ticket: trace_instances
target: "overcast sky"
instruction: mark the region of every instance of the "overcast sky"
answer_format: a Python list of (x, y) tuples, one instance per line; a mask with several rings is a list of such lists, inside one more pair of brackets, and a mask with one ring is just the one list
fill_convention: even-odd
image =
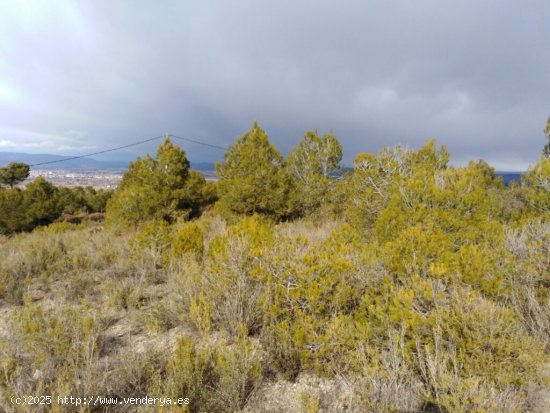
[[(267, 0), (244, 1), (40, 0), (8, 0), (0, 2), (0, 150), (39, 153), (82, 154), (143, 140), (166, 132), (227, 147), (257, 119), (279, 150), (285, 154), (299, 142), (306, 130), (331, 131), (343, 142), (345, 163), (350, 165), (357, 152), (374, 152), (386, 145), (402, 144), (415, 148), (432, 136), (450, 149), (455, 165), (483, 157), (498, 169), (521, 170), (535, 162), (545, 142), (543, 131), (550, 112), (550, 2), (546, 0), (377, 1)], [(190, 143), (182, 145), (193, 162), (220, 160), (224, 152)], [(136, 154), (154, 150), (155, 143), (132, 149)]]

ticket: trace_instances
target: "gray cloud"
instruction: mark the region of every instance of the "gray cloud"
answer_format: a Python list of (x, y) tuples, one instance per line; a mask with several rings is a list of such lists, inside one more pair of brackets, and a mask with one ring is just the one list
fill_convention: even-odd
[[(520, 3), (509, 0), (443, 2), (434, 0), (377, 2), (285, 1), (182, 2), (178, 1), (28, 1), (17, 3), (4, 2), (0, 7), (0, 146), (12, 150), (40, 151), (82, 153), (85, 148), (103, 149), (168, 132), (220, 145), (228, 145), (257, 118), (283, 153), (293, 148), (307, 129), (332, 130), (343, 142), (347, 164), (360, 151), (376, 151), (385, 145), (404, 144), (416, 148), (431, 136), (449, 147), (456, 164), (483, 157), (501, 169), (524, 169), (537, 158), (544, 141), (542, 130), (550, 110), (550, 55), (548, 51), (550, 3), (540, 0)], [(191, 144), (185, 146), (191, 160), (217, 160), (221, 153)], [(154, 150), (154, 144), (138, 151)]]

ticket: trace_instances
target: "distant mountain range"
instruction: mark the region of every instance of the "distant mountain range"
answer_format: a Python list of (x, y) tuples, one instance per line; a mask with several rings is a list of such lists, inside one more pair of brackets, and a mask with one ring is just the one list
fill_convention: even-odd
[[(129, 162), (125, 161), (118, 161), (114, 160), (108, 161), (97, 160), (89, 157), (85, 157), (76, 159), (71, 159), (60, 162), (56, 162), (72, 157), (68, 156), (45, 154), (35, 154), (12, 152), (0, 152), (0, 168), (11, 162), (20, 162), (32, 165), (36, 165), (34, 169), (53, 170), (123, 170), (127, 168)], [(214, 164), (206, 162), (191, 162), (191, 168), (201, 171), (214, 171)]]
[(87, 157), (69, 160), (61, 162), (55, 162), (65, 159), (70, 158), (70, 156), (66, 156), (47, 154), (34, 154), (11, 152), (0, 152), (0, 167), (12, 162), (21, 162), (31, 165), (47, 163), (43, 165), (38, 165), (34, 168), (41, 169), (109, 169), (124, 169), (128, 166), (128, 162), (118, 161), (100, 161)]

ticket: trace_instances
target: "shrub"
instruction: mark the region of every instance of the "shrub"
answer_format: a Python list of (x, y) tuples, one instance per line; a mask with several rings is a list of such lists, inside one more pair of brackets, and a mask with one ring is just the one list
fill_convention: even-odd
[(194, 222), (184, 223), (175, 236), (172, 243), (172, 253), (174, 257), (179, 257), (189, 253), (196, 255), (201, 258), (204, 251), (204, 231), (200, 224)]
[(261, 369), (259, 348), (247, 339), (242, 339), (230, 345), (222, 341), (211, 344), (203, 343), (198, 345), (191, 339), (183, 337), (178, 340), (174, 353), (167, 362), (163, 390), (174, 397), (180, 397), (184, 395), (190, 399), (189, 407), (191, 411), (210, 412), (236, 412), (242, 409), (248, 397), (258, 384), (261, 377)]
[[(13, 318), (11, 345), (2, 352), (0, 361), (3, 367), (0, 381), (7, 398), (13, 395), (45, 393), (54, 397), (70, 394), (96, 394), (102, 383), (103, 374), (96, 364), (101, 350), (99, 336), (103, 323), (99, 315), (85, 307), (76, 307), (58, 308), (54, 310), (45, 310), (37, 304), (27, 302), (20, 313)], [(74, 406), (67, 411), (78, 411), (78, 407)], [(25, 410), (27, 406), (14, 406), (18, 408)]]
[(172, 240), (172, 230), (169, 224), (165, 220), (148, 221), (141, 225), (137, 231), (135, 232), (130, 240), (130, 245), (136, 255), (146, 255), (156, 263), (158, 264), (165, 263), (169, 260), (168, 252), (170, 248)]

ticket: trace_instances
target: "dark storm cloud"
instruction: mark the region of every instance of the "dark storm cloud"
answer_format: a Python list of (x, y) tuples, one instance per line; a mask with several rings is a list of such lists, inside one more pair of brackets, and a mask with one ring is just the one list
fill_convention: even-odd
[[(219, 145), (228, 145), (257, 118), (283, 153), (291, 149), (307, 129), (332, 130), (343, 143), (348, 164), (358, 151), (376, 151), (385, 145), (404, 144), (415, 148), (431, 136), (449, 147), (456, 163), (483, 157), (502, 169), (521, 169), (534, 162), (544, 142), (542, 131), (550, 111), (550, 55), (548, 51), (550, 4), (543, 1), (518, 2), (501, 0), (452, 2), (434, 1), (350, 1), (346, 2), (310, 1), (157, 2), (143, 1), (91, 2), (29, 1), (0, 6), (0, 82), (0, 150), (49, 151), (79, 153), (144, 139), (166, 131)], [(221, 153), (186, 143), (189, 158), (196, 161), (218, 159)]]

